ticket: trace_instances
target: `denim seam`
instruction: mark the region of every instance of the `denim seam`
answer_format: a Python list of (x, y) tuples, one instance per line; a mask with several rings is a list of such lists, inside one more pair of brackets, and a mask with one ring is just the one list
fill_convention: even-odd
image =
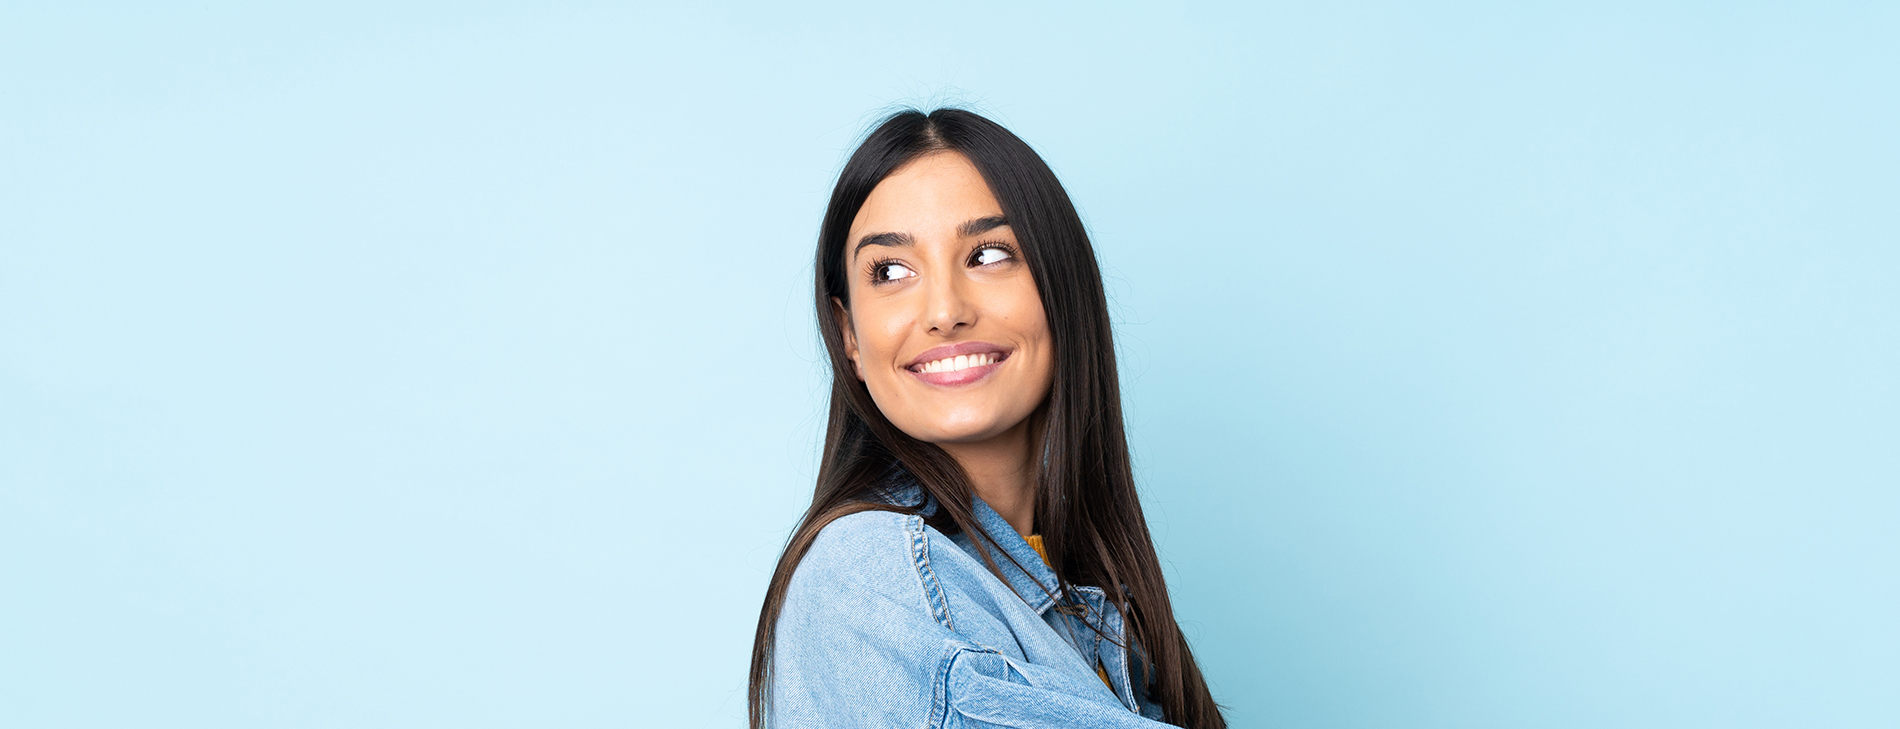
[[(1127, 709), (1140, 713), (1140, 702), (1135, 695), (1130, 664), (1134, 657), (1126, 647), (1130, 640), (1126, 632), (1127, 624), (1100, 587), (1080, 587), (1075, 588), (1092, 607), (1091, 613), (1100, 616), (1099, 628), (1105, 633), (1112, 633), (1123, 645), (1107, 641), (1098, 635), (1095, 654), (1106, 669), (1112, 669), (1111, 690)], [(1105, 660), (1101, 653), (1105, 650), (1119, 660)], [(1116, 678), (1120, 679), (1117, 686)]]
[(956, 658), (968, 648), (952, 643), (948, 647), (939, 663), (933, 683), (933, 697), (931, 710), (927, 720), (926, 729), (939, 729), (948, 724), (950, 711), (949, 689), (950, 672)]
[(929, 562), (928, 541), (922, 518), (917, 516), (909, 516), (907, 527), (911, 543), (911, 551), (915, 567), (927, 602), (935, 619), (946, 628), (954, 630), (945, 593)]
[[(1118, 697), (1131, 711), (1140, 712), (1140, 703), (1135, 697), (1130, 666), (1135, 654), (1127, 648), (1132, 644), (1132, 640), (1127, 634), (1127, 623), (1117, 610), (1114, 617), (1114, 632), (1121, 640), (1121, 646), (1111, 645), (1111, 649), (1120, 652), (1121, 658), (1116, 668), (1120, 676), (1122, 689)], [(1106, 617), (1109, 611), (1115, 609), (1104, 596), (1102, 600), (1102, 612)]]
[(939, 671), (937, 685), (937, 693), (946, 697), (940, 706), (933, 705), (933, 719), (929, 729), (936, 729), (948, 723), (952, 707), (947, 698), (949, 690), (950, 671), (957, 659), (965, 654), (995, 655), (1003, 660), (1013, 670), (1017, 670), (1011, 665), (1008, 657), (1000, 652), (987, 647), (953, 643), (941, 664)]

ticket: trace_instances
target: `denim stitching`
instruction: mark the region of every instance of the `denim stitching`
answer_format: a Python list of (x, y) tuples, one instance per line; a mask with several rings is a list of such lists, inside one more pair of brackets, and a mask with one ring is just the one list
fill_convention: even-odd
[(1133, 711), (1139, 713), (1140, 705), (1134, 694), (1130, 664), (1135, 655), (1127, 647), (1132, 644), (1132, 640), (1126, 633), (1127, 625), (1119, 611), (1103, 596), (1101, 600), (1101, 610), (1105, 618), (1109, 618), (1112, 610), (1113, 633), (1121, 639), (1122, 645), (1118, 646), (1111, 643), (1111, 650), (1118, 652), (1121, 659), (1115, 667), (1120, 679), (1121, 689), (1119, 699)]
[(910, 535), (912, 556), (933, 617), (945, 627), (954, 630), (943, 588), (930, 566), (926, 534), (922, 518), (909, 515), (907, 527)]
[(930, 712), (927, 716), (926, 729), (939, 729), (948, 723), (950, 710), (949, 699), (949, 675), (952, 664), (962, 649), (952, 643), (939, 662), (933, 686), (933, 698)]

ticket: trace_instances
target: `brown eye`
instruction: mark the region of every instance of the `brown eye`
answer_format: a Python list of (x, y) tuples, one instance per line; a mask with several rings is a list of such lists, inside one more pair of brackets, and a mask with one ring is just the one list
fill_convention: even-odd
[(1014, 257), (1010, 251), (996, 247), (987, 247), (978, 250), (971, 256), (971, 265), (987, 265), (1008, 260)]
[(892, 281), (916, 276), (917, 274), (906, 266), (899, 263), (882, 263), (875, 266), (873, 270), (873, 277), (875, 281), (882, 282)]

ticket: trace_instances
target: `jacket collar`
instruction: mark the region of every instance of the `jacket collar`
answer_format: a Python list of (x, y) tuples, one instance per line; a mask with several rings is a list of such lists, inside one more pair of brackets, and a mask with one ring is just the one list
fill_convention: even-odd
[[(1038, 614), (1046, 612), (1063, 593), (1054, 572), (1027, 542), (1003, 517), (980, 498), (972, 494), (972, 505), (978, 526), (988, 533), (996, 546), (984, 542), (1006, 584)], [(922, 505), (919, 514), (930, 517), (939, 505), (913, 481), (907, 478), (882, 492), (887, 502), (899, 505)], [(970, 533), (962, 532), (949, 538), (979, 563), (983, 559)]]
[[(978, 497), (972, 496), (973, 506), (978, 523), (1009, 558), (1004, 558), (991, 548), (991, 556), (1003, 574), (1006, 583), (1038, 614), (1045, 612), (1061, 594), (1061, 589), (1053, 571), (1017, 531), (999, 514)], [(981, 561), (970, 534), (960, 533), (951, 538), (973, 557)]]

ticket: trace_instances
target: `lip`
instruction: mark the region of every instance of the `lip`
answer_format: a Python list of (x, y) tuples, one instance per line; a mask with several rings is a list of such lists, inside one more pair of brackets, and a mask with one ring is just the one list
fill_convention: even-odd
[[(971, 384), (985, 378), (1007, 361), (1012, 352), (1007, 348), (992, 343), (976, 341), (941, 346), (930, 349), (920, 354), (904, 367), (906, 371), (927, 384), (950, 386)], [(914, 369), (929, 362), (950, 357), (993, 353), (1001, 355), (996, 363), (952, 372), (924, 373)]]

